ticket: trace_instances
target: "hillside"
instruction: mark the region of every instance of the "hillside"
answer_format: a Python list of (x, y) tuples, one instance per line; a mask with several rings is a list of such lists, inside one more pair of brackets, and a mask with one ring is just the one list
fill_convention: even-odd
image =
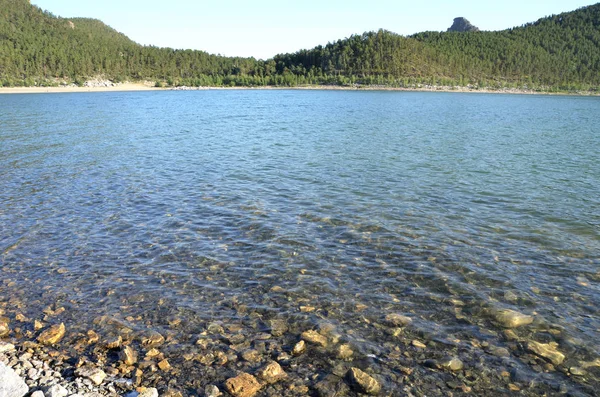
[(600, 4), (545, 18), (523, 26), (496, 32), (475, 31), (467, 32), (425, 32), (406, 37), (387, 31), (368, 32), (307, 50), (278, 55), (267, 61), (259, 61), (252, 58), (229, 58), (191, 50), (176, 50), (139, 45), (98, 20), (77, 18), (71, 19), (60, 18), (31, 5), (28, 0), (0, 0), (0, 82), (5, 85), (55, 84), (59, 81), (76, 82), (99, 75), (114, 80), (155, 80), (174, 85), (279, 85), (290, 86), (304, 84), (371, 84), (395, 86), (413, 86), (418, 84), (505, 87), (523, 87), (559, 90), (597, 89), (600, 85)]

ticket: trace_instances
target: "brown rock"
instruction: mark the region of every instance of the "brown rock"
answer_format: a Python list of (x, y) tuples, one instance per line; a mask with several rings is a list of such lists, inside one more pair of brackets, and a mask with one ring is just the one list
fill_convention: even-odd
[(381, 388), (380, 384), (372, 377), (361, 370), (357, 368), (351, 368), (348, 372), (346, 376), (352, 388), (359, 393), (363, 393), (372, 395), (376, 395), (380, 393)]
[(292, 351), (292, 355), (297, 356), (302, 355), (306, 350), (306, 344), (304, 340), (300, 340), (293, 348)]
[(256, 363), (261, 361), (262, 357), (260, 353), (257, 350), (251, 349), (244, 351), (241, 355), (244, 360), (252, 363)]
[(124, 364), (129, 366), (134, 365), (137, 361), (137, 354), (134, 349), (133, 349), (129, 346), (122, 346), (121, 350), (119, 353), (119, 358)]
[(44, 331), (39, 335), (37, 339), (39, 343), (46, 345), (52, 345), (58, 343), (65, 335), (66, 329), (64, 323), (60, 323), (62, 324), (52, 326)]
[(303, 340), (312, 344), (318, 345), (324, 347), (326, 347), (328, 343), (327, 342), (327, 338), (323, 336), (317, 332), (313, 330), (309, 330), (302, 333), (301, 337)]
[(119, 334), (118, 336), (114, 336), (107, 338), (104, 342), (105, 347), (108, 349), (117, 349), (121, 347), (122, 341), (123, 341), (121, 336)]
[(141, 341), (143, 346), (146, 347), (151, 348), (156, 347), (162, 345), (165, 341), (165, 339), (160, 333), (153, 331), (142, 337)]
[(259, 378), (270, 384), (275, 383), (287, 377), (287, 375), (285, 372), (277, 362), (271, 362), (259, 370), (257, 374)]
[(168, 371), (171, 367), (171, 366), (167, 359), (165, 359), (158, 363), (158, 367), (162, 370), (164, 371)]
[(547, 359), (555, 365), (560, 365), (565, 359), (565, 355), (558, 351), (556, 343), (544, 344), (534, 341), (530, 341), (527, 345), (527, 349), (537, 355)]
[(87, 378), (91, 380), (95, 385), (100, 385), (104, 380), (107, 376), (105, 372), (98, 368), (91, 365), (86, 365), (75, 370), (75, 374), (80, 377)]
[(243, 373), (236, 377), (228, 379), (225, 383), (225, 388), (232, 396), (237, 397), (252, 397), (256, 395), (261, 388), (261, 386), (254, 376), (246, 373)]
[(354, 353), (349, 344), (342, 344), (344, 345), (340, 345), (337, 349), (337, 357), (342, 360), (348, 360), (352, 357)]
[(10, 332), (9, 324), (10, 320), (8, 318), (4, 317), (0, 317), (0, 338), (2, 337), (6, 337)]

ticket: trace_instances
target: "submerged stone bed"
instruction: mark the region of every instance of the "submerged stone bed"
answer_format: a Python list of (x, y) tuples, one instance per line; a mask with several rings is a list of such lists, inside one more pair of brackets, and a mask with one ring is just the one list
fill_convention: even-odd
[[(495, 345), (484, 340), (450, 341), (429, 339), (414, 326), (412, 317), (399, 313), (386, 314), (376, 326), (382, 334), (382, 354), (369, 354), (331, 323), (322, 321), (316, 327), (299, 332), (295, 323), (284, 319), (262, 319), (259, 313), (249, 313), (243, 321), (207, 323), (201, 331), (182, 340), (177, 332), (160, 333), (148, 327), (144, 332), (134, 331), (128, 324), (142, 319), (121, 319), (102, 316), (94, 320), (93, 328), (85, 332), (78, 331), (76, 324), (62, 323), (65, 311), (64, 307), (46, 308), (41, 320), (29, 319), (6, 303), (4, 308), (0, 307), (0, 373), (13, 378), (16, 386), (8, 393), (8, 380), (0, 380), (0, 389), (9, 397), (125, 396), (129, 397), (176, 396), (227, 396), (242, 397), (265, 396), (355, 396), (366, 395), (401, 396), (506, 395), (514, 392), (523, 395), (556, 395), (577, 396), (594, 395), (597, 376), (600, 371), (600, 360), (580, 361), (571, 360), (556, 342), (544, 343), (528, 339), (526, 329), (534, 324), (534, 317), (511, 310), (490, 311), (491, 319), (502, 329), (503, 345)], [(181, 324), (174, 318), (169, 321), (174, 330)], [(509, 359), (516, 355), (522, 366)], [(562, 376), (564, 382), (556, 382)]]

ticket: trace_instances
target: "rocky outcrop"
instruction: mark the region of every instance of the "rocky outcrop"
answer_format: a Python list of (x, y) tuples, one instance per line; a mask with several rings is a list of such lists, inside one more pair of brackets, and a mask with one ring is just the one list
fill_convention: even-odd
[(454, 18), (454, 22), (453, 25), (446, 31), (451, 32), (477, 32), (480, 30), (476, 26), (472, 25), (468, 20), (462, 17)]

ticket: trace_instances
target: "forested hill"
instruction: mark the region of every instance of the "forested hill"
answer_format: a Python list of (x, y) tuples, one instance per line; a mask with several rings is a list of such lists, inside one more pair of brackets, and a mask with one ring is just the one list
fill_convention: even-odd
[(174, 85), (239, 85), (370, 84), (400, 86), (413, 86), (417, 84), (504, 87), (526, 87), (550, 90), (597, 89), (600, 85), (600, 3), (571, 12), (545, 18), (523, 26), (496, 32), (426, 32), (407, 37), (383, 30), (357, 35), (308, 50), (302, 50), (292, 54), (282, 54), (266, 61), (249, 58), (233, 58), (211, 55), (205, 52), (141, 46), (99, 21), (91, 19), (57, 17), (30, 4), (28, 0), (0, 0), (0, 84), (9, 85), (57, 84), (62, 81), (77, 82), (101, 75), (113, 80), (151, 80)]

